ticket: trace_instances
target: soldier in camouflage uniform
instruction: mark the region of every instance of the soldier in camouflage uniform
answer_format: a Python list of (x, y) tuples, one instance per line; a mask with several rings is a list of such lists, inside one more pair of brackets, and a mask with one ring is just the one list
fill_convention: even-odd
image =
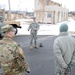
[(4, 36), (2, 40), (0, 40), (0, 62), (2, 70), (3, 75), (25, 75), (25, 72), (29, 73), (30, 71), (30, 69), (28, 63), (26, 63), (26, 62), (23, 51), (19, 45), (14, 41), (11, 39), (14, 37), (15, 33), (15, 29), (10, 25), (5, 25), (7, 26), (2, 27), (2, 30), (4, 34)]
[(67, 24), (63, 23), (60, 27), (60, 32), (59, 37), (56, 38), (54, 42), (54, 48), (53, 46), (54, 49), (55, 61), (56, 75), (69, 75), (69, 74), (71, 70), (71, 66), (72, 68), (73, 63), (75, 63), (75, 37), (74, 39), (71, 35), (70, 37), (68, 33), (68, 28)]
[(36, 19), (37, 18), (33, 17), (33, 24), (32, 22), (28, 28), (28, 32), (30, 29), (30, 38), (31, 36), (30, 45), (30, 49), (33, 49), (32, 45), (33, 39), (34, 41), (34, 47), (37, 48), (38, 48), (37, 43), (37, 32), (39, 29), (39, 25), (40, 24), (36, 23)]
[(6, 25), (4, 21), (3, 23), (3, 16), (0, 16), (0, 39), (4, 38), (3, 37), (3, 34), (1, 30), (2, 27)]

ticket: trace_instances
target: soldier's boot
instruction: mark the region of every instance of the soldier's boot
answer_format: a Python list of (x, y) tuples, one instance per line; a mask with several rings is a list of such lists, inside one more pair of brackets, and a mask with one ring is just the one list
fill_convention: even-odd
[(31, 51), (33, 48), (31, 44), (30, 47)]
[(36, 41), (35, 39), (34, 44), (34, 48), (38, 48)]
[(34, 48), (38, 48), (38, 46), (36, 45), (34, 45)]

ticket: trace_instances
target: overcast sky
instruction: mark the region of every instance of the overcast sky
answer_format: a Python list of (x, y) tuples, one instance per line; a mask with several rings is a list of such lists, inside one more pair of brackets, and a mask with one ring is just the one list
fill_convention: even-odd
[(52, 0), (56, 2), (62, 3), (63, 7), (65, 7), (69, 9), (71, 11), (75, 11), (75, 0)]
[[(11, 8), (11, 10), (19, 10), (30, 11), (34, 11), (34, 0), (10, 0)], [(71, 11), (75, 10), (75, 1), (73, 0), (52, 0), (59, 3), (62, 3), (63, 7), (65, 7), (69, 9)], [(0, 7), (4, 8), (8, 10), (8, 0), (0, 0)], [(43, 1), (44, 0), (42, 0), (42, 1)]]
[[(34, 0), (10, 0), (11, 10), (20, 10), (29, 11), (33, 11), (34, 9)], [(8, 0), (0, 0), (0, 5), (1, 3), (0, 7), (4, 8), (8, 10), (9, 9), (8, 6), (9, 8), (8, 4)], [(1, 5), (2, 5), (2, 6), (1, 7)]]

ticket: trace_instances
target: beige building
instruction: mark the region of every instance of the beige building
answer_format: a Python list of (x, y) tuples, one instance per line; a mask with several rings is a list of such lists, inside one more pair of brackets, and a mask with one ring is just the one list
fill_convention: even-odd
[[(21, 13), (11, 12), (11, 17), (9, 17), (9, 12), (7, 11), (5, 11), (5, 18), (6, 22), (7, 20), (11, 20), (20, 19), (24, 17), (25, 16)], [(10, 19), (10, 18), (11, 18), (12, 19)]]
[(70, 13), (69, 11), (68, 18), (70, 19), (74, 19), (75, 21), (75, 11), (71, 11)]
[(9, 19), (10, 15), (9, 17), (9, 11), (6, 11), (2, 9), (0, 9), (0, 16), (3, 16), (5, 21), (10, 20), (12, 20), (24, 18), (24, 14), (22, 13), (11, 12), (11, 19)]
[(55, 24), (59, 22), (62, 22), (68, 20), (68, 12), (69, 10), (65, 8), (63, 8), (61, 4), (54, 2), (51, 0), (34, 0), (35, 2), (35, 14), (33, 15), (35, 15), (38, 22), (45, 23), (50, 23)]

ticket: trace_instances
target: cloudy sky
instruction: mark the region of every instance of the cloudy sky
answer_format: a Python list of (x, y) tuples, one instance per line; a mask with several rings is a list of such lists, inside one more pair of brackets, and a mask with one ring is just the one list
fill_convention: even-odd
[[(11, 10), (19, 10), (30, 11), (34, 11), (34, 0), (10, 0), (11, 8)], [(75, 10), (75, 1), (73, 0), (52, 0), (59, 3), (62, 3), (63, 7), (65, 7), (69, 9), (71, 11)], [(0, 8), (4, 8), (8, 10), (8, 0), (0, 0)]]

